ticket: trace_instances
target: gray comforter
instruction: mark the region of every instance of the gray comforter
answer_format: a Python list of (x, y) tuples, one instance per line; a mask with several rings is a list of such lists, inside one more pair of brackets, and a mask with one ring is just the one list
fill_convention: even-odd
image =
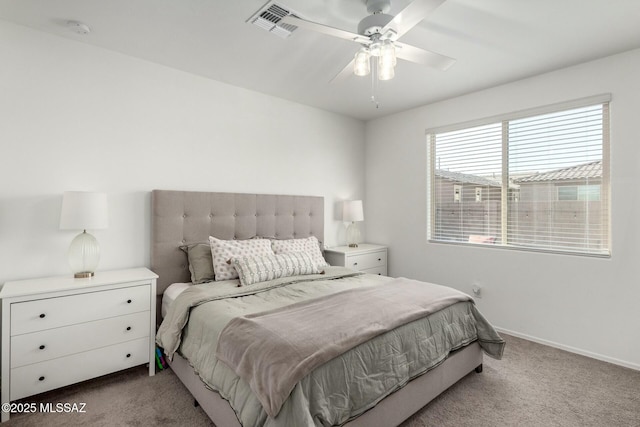
[(505, 343), (480, 314), (472, 302), (458, 302), (426, 317), (404, 325), (361, 344), (317, 368), (297, 383), (275, 417), (269, 417), (246, 381), (237, 376), (228, 366), (216, 359), (215, 354), (219, 333), (230, 320), (236, 317), (264, 311), (350, 289), (384, 283), (392, 279), (380, 276), (364, 275), (345, 269), (333, 267), (327, 269), (327, 274), (275, 280), (241, 288), (236, 287), (236, 281), (222, 282), (195, 286), (182, 293), (172, 306), (158, 332), (156, 340), (170, 358), (177, 349), (189, 360), (205, 383), (230, 402), (242, 424), (246, 426), (318, 426), (339, 425), (369, 409), (386, 396), (405, 385), (408, 381), (441, 363), (451, 351), (478, 339), (487, 354), (500, 358)]

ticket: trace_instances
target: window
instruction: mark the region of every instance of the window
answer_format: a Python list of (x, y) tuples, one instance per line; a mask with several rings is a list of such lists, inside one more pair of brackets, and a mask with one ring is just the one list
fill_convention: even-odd
[(609, 252), (609, 96), (601, 96), (544, 109), (516, 114), (470, 125), (427, 131), (428, 174), (427, 197), (429, 205), (428, 238), (432, 242), (469, 243), (477, 235), (493, 238), (492, 245), (520, 249), (608, 256)]
[(599, 201), (600, 199), (600, 185), (559, 185), (557, 188), (557, 200), (574, 201), (580, 200)]
[(578, 186), (557, 186), (557, 192), (558, 196), (557, 200), (562, 201), (562, 200), (569, 201), (573, 201), (578, 200)]
[(475, 201), (477, 202), (481, 202), (482, 200), (482, 187), (476, 187), (475, 192)]
[(460, 202), (461, 200), (461, 192), (462, 188), (461, 185), (455, 185), (454, 183), (453, 188), (453, 190), (454, 202)]

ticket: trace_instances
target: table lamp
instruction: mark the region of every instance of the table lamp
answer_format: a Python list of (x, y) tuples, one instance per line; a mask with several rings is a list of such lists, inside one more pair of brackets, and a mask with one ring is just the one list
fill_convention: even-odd
[(94, 275), (97, 268), (100, 256), (99, 244), (94, 236), (87, 233), (87, 229), (94, 230), (107, 228), (108, 220), (107, 197), (105, 193), (73, 191), (68, 191), (63, 194), (60, 222), (60, 229), (67, 230), (84, 230), (73, 239), (68, 252), (69, 264), (75, 278), (86, 278)]

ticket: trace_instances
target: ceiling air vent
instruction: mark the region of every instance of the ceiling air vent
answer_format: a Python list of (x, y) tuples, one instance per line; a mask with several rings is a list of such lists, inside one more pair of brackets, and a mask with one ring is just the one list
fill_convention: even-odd
[(255, 14), (246, 21), (283, 38), (286, 38), (290, 36), (292, 32), (298, 28), (297, 26), (280, 22), (283, 17), (290, 15), (297, 16), (288, 8), (273, 2), (268, 2)]

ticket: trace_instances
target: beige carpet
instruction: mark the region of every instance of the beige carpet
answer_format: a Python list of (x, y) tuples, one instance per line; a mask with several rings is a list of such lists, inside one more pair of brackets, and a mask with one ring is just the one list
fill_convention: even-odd
[[(404, 423), (402, 427), (491, 426), (591, 426), (598, 427), (619, 426), (640, 427), (640, 372), (605, 363), (513, 337), (505, 336), (507, 343), (504, 359), (500, 362), (486, 357), (483, 374), (471, 373)], [(163, 371), (150, 378), (143, 366), (84, 383), (25, 399), (26, 402), (53, 402), (86, 403), (86, 413), (15, 414), (1, 427), (38, 426), (208, 426), (213, 425), (201, 409), (193, 407), (193, 399), (171, 371)]]

